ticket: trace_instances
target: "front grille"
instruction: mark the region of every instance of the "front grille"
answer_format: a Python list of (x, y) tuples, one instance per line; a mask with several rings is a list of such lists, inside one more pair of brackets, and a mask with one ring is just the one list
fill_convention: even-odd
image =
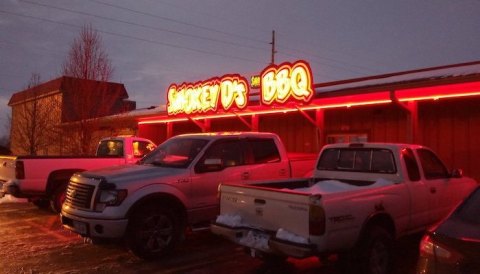
[(95, 187), (92, 185), (88, 185), (70, 181), (66, 191), (66, 197), (64, 203), (71, 207), (83, 209), (90, 209), (90, 206)]

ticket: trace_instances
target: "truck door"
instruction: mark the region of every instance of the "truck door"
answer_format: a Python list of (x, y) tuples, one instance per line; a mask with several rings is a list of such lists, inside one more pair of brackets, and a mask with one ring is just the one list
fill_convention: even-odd
[[(218, 186), (222, 183), (243, 183), (246, 175), (245, 155), (244, 142), (237, 138), (219, 140), (213, 143), (206, 151), (194, 168), (192, 176), (192, 183), (190, 199), (192, 206), (197, 211), (194, 215), (204, 219), (212, 219), (218, 215)], [(210, 164), (217, 161), (217, 166)]]
[(429, 206), (431, 195), (429, 188), (429, 184), (424, 180), (422, 180), (418, 163), (412, 149), (408, 148), (404, 148), (401, 152), (402, 157), (405, 167), (404, 169), (408, 178), (408, 183), (407, 183), (410, 195), (410, 221), (409, 228), (412, 229), (424, 228), (430, 224), (430, 206)]
[(458, 195), (454, 190), (460, 190), (455, 188), (455, 179), (450, 177), (448, 170), (436, 154), (429, 150), (424, 148), (417, 149), (417, 154), (419, 158), (426, 185), (429, 193), (429, 201), (431, 222), (435, 222), (446, 216), (453, 207), (459, 200)]

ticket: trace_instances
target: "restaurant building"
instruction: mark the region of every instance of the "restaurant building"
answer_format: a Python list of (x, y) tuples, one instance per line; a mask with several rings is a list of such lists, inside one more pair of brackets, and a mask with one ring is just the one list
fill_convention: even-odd
[(305, 61), (268, 66), (259, 76), (249, 78), (236, 74), (230, 74), (195, 83), (172, 84), (167, 91), (167, 105), (161, 109), (157, 108), (136, 116), (138, 124), (137, 134), (159, 143), (174, 135), (197, 132), (240, 131), (261, 131), (278, 133), (290, 152), (307, 153), (317, 153), (324, 144), (340, 142), (394, 142), (422, 144), (435, 150), (450, 168), (462, 168), (466, 174), (480, 180), (480, 170), (475, 163), (480, 152), (480, 144), (477, 140), (480, 133), (480, 61), (407, 71), (326, 83), (314, 83), (310, 67)]

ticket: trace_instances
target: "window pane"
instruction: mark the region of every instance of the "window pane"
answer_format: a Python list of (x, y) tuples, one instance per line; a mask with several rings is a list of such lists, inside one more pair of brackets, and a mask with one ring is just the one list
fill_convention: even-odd
[(337, 166), (337, 162), (339, 153), (339, 150), (335, 149), (326, 149), (328, 150), (324, 150), (318, 163), (317, 169), (324, 170), (335, 170)]
[(383, 173), (395, 173), (396, 171), (395, 164), (392, 152), (388, 150), (375, 150), (373, 151), (372, 166), (372, 170), (376, 172)]
[(434, 153), (429, 150), (425, 149), (418, 149), (417, 152), (418, 153), (423, 170), (426, 179), (431, 179), (448, 178), (449, 176), (448, 172), (446, 168), (440, 160)]
[(131, 144), (133, 145), (133, 151), (134, 157), (139, 158), (143, 157), (146, 154), (152, 151), (155, 147), (154, 145), (148, 142), (140, 141), (135, 141)]
[(180, 168), (186, 168), (193, 160), (208, 142), (207, 140), (194, 139), (180, 138), (175, 138), (167, 140), (163, 143), (152, 152), (147, 155), (140, 161), (144, 164), (151, 164), (159, 166), (173, 167)]
[(247, 141), (253, 150), (254, 163), (258, 164), (261, 163), (267, 163), (278, 162), (281, 160), (280, 155), (273, 139), (251, 139)]
[(316, 169), (323, 170), (332, 170), (360, 172), (389, 173), (396, 173), (396, 168), (393, 153), (389, 150), (365, 148), (341, 148), (337, 149), (328, 149), (323, 152)]
[(227, 167), (230, 166), (236, 166), (244, 164), (244, 160), (242, 148), (240, 142), (236, 141), (229, 141), (227, 142), (220, 142), (213, 145), (208, 151), (203, 159), (221, 159), (223, 165)]
[(416, 181), (420, 180), (420, 173), (417, 162), (411, 149), (407, 148), (408, 149), (403, 149), (402, 152), (403, 157), (407, 170), (407, 171), (410, 181)]
[(337, 168), (346, 169), (353, 169), (354, 163), (354, 156), (355, 154), (353, 150), (341, 150), (337, 165)]
[(99, 156), (123, 156), (123, 141), (119, 140), (105, 140), (101, 141), (98, 147), (97, 154)]

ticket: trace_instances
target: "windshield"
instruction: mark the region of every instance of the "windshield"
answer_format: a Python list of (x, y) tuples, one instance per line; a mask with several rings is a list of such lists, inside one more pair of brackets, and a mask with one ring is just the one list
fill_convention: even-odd
[(170, 139), (163, 143), (153, 151), (144, 157), (138, 164), (149, 164), (159, 166), (171, 167), (180, 168), (185, 168), (189, 166), (189, 165), (208, 142), (208, 140), (199, 139), (175, 138), (174, 139)]
[(475, 224), (480, 224), (480, 219), (478, 218), (480, 210), (480, 188), (477, 188), (465, 201), (459, 208), (456, 213), (457, 217), (458, 217), (464, 221), (469, 222)]

